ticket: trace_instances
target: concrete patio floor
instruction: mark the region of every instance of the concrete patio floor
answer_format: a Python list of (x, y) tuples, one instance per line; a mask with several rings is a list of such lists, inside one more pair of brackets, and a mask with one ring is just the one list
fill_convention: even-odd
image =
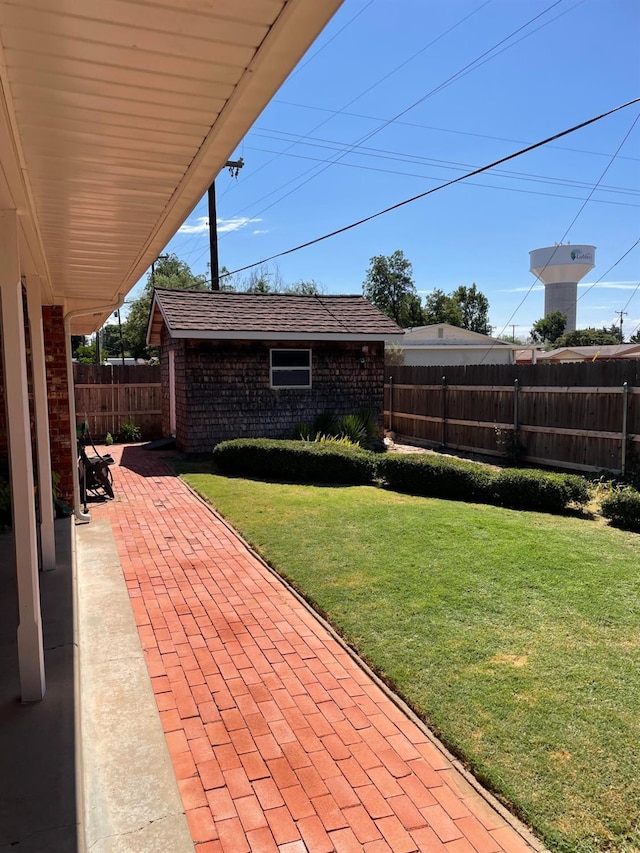
[(92, 522), (82, 526), (58, 521), (58, 569), (40, 576), (48, 686), (44, 702), (20, 706), (15, 655), (15, 573), (8, 562), (10, 537), (0, 541), (0, 603), (3, 619), (0, 634), (0, 767), (0, 851), (80, 853), (203, 853), (365, 851), (472, 853), (531, 853), (544, 847), (468, 775), (400, 701), (390, 694), (319, 618), (242, 541), (235, 532), (168, 470), (159, 452), (128, 446), (112, 448), (115, 501), (90, 504)]

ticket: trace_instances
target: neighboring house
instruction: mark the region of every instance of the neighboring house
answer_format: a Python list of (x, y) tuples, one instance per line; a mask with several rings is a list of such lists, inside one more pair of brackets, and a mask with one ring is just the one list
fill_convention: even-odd
[(240, 437), (290, 437), (296, 423), (311, 422), (315, 416), (329, 411), (340, 417), (364, 409), (374, 414), (381, 433), (383, 428), (384, 340), (392, 335), (402, 336), (402, 329), (361, 296), (308, 296), (165, 290), (155, 290), (146, 340), (161, 349), (163, 432), (175, 436), (178, 448), (187, 453), (208, 453), (219, 441)]
[[(600, 345), (568, 347), (559, 348), (546, 352), (537, 350), (534, 362), (570, 363), (575, 362), (585, 362), (640, 358), (640, 344), (628, 344)], [(519, 349), (517, 355), (517, 363), (528, 363), (532, 361), (532, 349)]]
[(387, 338), (386, 345), (396, 344), (403, 349), (403, 364), (408, 366), (486, 364), (511, 364), (515, 362), (516, 345), (465, 329), (444, 323), (406, 329), (403, 337), (395, 336)]

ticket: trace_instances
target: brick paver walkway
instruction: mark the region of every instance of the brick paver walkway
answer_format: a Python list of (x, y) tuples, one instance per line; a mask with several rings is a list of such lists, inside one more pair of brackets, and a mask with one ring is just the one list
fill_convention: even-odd
[(247, 550), (230, 529), (176, 478), (171, 476), (158, 454), (137, 447), (109, 448), (121, 465), (113, 466), (116, 501), (92, 507), (92, 514), (110, 516), (161, 718), (197, 853), (257, 851), (291, 853), (334, 851), (484, 853), (531, 853), (532, 847), (474, 790), (429, 737), (403, 713), (310, 612)]

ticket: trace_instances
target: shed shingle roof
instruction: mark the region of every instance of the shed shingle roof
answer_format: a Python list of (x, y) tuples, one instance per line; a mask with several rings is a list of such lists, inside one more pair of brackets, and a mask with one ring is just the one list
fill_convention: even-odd
[(256, 294), (202, 291), (157, 290), (154, 295), (148, 331), (149, 344), (155, 345), (159, 343), (162, 320), (173, 337), (221, 339), (259, 339), (308, 340), (312, 339), (351, 340), (367, 338), (382, 340), (391, 334), (402, 333), (401, 329), (382, 312), (361, 296), (303, 296), (283, 294)]

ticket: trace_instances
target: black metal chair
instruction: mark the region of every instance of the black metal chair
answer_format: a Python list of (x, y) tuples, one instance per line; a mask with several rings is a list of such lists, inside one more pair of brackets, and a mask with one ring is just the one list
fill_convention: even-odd
[(93, 448), (96, 455), (89, 456), (85, 450), (84, 435), (78, 441), (78, 463), (80, 490), (80, 497), (86, 514), (87, 510), (87, 501), (90, 493), (95, 499), (114, 499), (113, 484), (113, 477), (108, 467), (115, 462), (110, 455), (102, 456)]

